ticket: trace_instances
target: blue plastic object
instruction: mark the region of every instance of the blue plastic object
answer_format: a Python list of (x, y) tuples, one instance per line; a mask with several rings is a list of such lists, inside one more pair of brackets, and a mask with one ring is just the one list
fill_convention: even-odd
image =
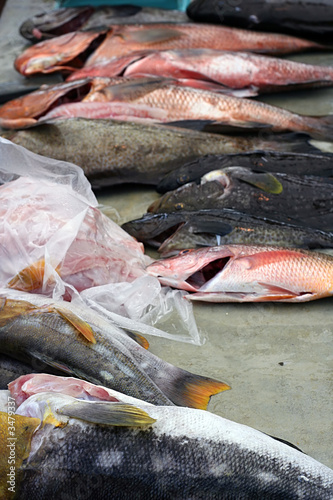
[(94, 7), (103, 6), (108, 6), (123, 5), (127, 4), (144, 7), (159, 8), (169, 10), (174, 10), (185, 11), (191, 0), (130, 0), (127, 2), (123, 0), (57, 0), (57, 6), (62, 8), (67, 7), (77, 7), (90, 5)]

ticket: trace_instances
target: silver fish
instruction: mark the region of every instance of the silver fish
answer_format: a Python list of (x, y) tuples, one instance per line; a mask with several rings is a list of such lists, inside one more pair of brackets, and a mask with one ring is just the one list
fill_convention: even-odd
[[(36, 428), (34, 435), (25, 439), (32, 446), (29, 456), (19, 468), (21, 481), (18, 488), (21, 500), (36, 498), (37, 493), (42, 498), (53, 498), (65, 495), (67, 499), (82, 496), (98, 499), (194, 499), (229, 499), (233, 500), (259, 498), (272, 499), (296, 499), (329, 500), (333, 493), (333, 471), (297, 449), (254, 429), (210, 413), (194, 409), (148, 405), (138, 400), (128, 403), (121, 393), (117, 395), (118, 402), (83, 401), (68, 395), (64, 393), (45, 392), (33, 395), (19, 406), (17, 413), (22, 419), (22, 425), (34, 424)], [(37, 426), (40, 421), (51, 425)]]

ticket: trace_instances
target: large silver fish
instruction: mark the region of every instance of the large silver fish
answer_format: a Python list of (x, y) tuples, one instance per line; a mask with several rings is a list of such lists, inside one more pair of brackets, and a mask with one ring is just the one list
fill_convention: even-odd
[(228, 385), (209, 378), (194, 375), (165, 362), (147, 350), (148, 342), (141, 336), (131, 332), (127, 334), (87, 307), (81, 307), (62, 301), (55, 301), (39, 295), (3, 289), (0, 295), (0, 352), (23, 361), (28, 362), (33, 366), (44, 364), (46, 371), (49, 366), (84, 379), (116, 389), (149, 402), (166, 405), (181, 404), (203, 408), (207, 406), (210, 396), (223, 390), (229, 389)]
[[(333, 471), (297, 449), (254, 429), (210, 413), (194, 409), (148, 405), (138, 400), (129, 400), (121, 394), (115, 394), (117, 401), (83, 401), (67, 394), (65, 387), (62, 393), (44, 392), (32, 395), (21, 404), (17, 410), (18, 430), (22, 442), (26, 441), (26, 455), (17, 466), (20, 482), (16, 487), (20, 500), (35, 498), (74, 498), (155, 500), (244, 499), (297, 499), (330, 500), (333, 494)], [(2, 413), (2, 430), (7, 424), (6, 413)], [(48, 383), (46, 391), (52, 391), (52, 383)], [(31, 427), (36, 429), (31, 438)], [(23, 433), (24, 425), (28, 434)]]

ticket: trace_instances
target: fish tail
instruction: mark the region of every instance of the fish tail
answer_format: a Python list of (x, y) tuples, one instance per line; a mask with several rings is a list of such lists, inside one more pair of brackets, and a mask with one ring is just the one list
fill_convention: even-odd
[(307, 123), (307, 130), (310, 135), (315, 139), (327, 141), (333, 141), (333, 114), (321, 117), (311, 117)]
[(177, 405), (206, 410), (211, 397), (211, 396), (232, 388), (227, 384), (214, 379), (193, 374), (182, 370), (182, 374), (177, 379), (173, 385), (173, 387), (168, 387), (167, 392), (167, 396)]

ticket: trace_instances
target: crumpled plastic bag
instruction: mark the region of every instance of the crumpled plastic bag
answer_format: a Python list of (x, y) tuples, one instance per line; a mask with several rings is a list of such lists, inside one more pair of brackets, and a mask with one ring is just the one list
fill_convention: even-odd
[(196, 344), (202, 343), (193, 314), (192, 305), (185, 300), (182, 293), (160, 285), (157, 279), (148, 275), (145, 268), (153, 260), (145, 254), (143, 246), (99, 210), (98, 203), (82, 170), (75, 165), (37, 155), (0, 137), (0, 197), (0, 286), (8, 286), (30, 292), (40, 293), (57, 300), (62, 299), (83, 302), (120, 326), (141, 333), (155, 335)]

